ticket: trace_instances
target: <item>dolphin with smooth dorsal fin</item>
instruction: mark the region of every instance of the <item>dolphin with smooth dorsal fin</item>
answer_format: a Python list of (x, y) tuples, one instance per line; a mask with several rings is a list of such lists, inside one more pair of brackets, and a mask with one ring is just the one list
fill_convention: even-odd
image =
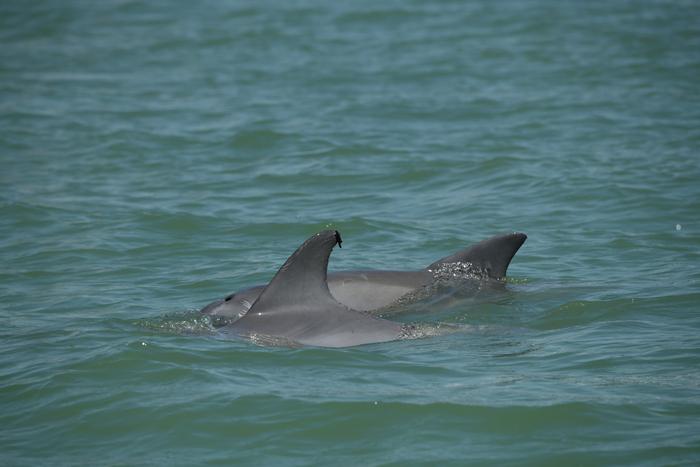
[(261, 336), (279, 338), (301, 344), (324, 347), (345, 347), (396, 340), (401, 337), (403, 330), (402, 324), (370, 316), (363, 312), (351, 309), (337, 301), (330, 293), (327, 282), (327, 268), (330, 254), (334, 246), (342, 242), (338, 231), (327, 230), (316, 234), (305, 241), (288, 259), (260, 294), (245, 315), (226, 327), (225, 331), (246, 337)]
[[(376, 270), (346, 271), (327, 274), (327, 286), (335, 300), (351, 309), (373, 313), (379, 312), (401, 300), (402, 302), (413, 297), (424, 298), (417, 292), (434, 284), (439, 271), (458, 265), (471, 265), (487, 279), (502, 280), (513, 257), (528, 237), (524, 234), (515, 232), (503, 235), (495, 236), (434, 262), (424, 269), (417, 271), (394, 271)], [(238, 319), (246, 314), (265, 288), (263, 284), (231, 294), (204, 307), (201, 312), (212, 316), (224, 318), (226, 321)]]

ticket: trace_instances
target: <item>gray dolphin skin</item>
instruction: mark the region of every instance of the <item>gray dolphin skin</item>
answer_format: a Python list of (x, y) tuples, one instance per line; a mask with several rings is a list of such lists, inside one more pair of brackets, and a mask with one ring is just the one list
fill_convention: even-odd
[(327, 283), (327, 267), (330, 254), (336, 243), (341, 244), (339, 232), (329, 230), (315, 234), (307, 240), (293, 253), (263, 290), (248, 312), (235, 322), (225, 327), (225, 332), (252, 338), (258, 336), (279, 338), (301, 344), (324, 347), (344, 347), (395, 340), (400, 338), (404, 327), (399, 323), (373, 317), (342, 305), (330, 293)]
[[(442, 272), (458, 267), (469, 265), (490, 279), (502, 280), (513, 257), (528, 237), (524, 234), (518, 232), (493, 237), (434, 262), (423, 270), (415, 271), (345, 271), (327, 275), (327, 286), (334, 299), (349, 308), (375, 314), (400, 300), (405, 301), (433, 284)], [(230, 320), (237, 320), (248, 312), (266, 287), (262, 284), (233, 293), (223, 299), (213, 302), (201, 309), (202, 313)]]

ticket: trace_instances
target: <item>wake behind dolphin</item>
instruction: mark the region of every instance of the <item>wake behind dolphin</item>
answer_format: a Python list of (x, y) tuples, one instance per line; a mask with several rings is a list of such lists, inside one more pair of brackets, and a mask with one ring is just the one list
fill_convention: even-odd
[(343, 242), (338, 231), (327, 230), (310, 237), (294, 252), (266, 286), (257, 286), (230, 295), (225, 299), (214, 302), (202, 309), (202, 313), (234, 319), (223, 328), (223, 332), (263, 341), (271, 339), (281, 342), (328, 347), (342, 347), (395, 340), (410, 334), (412, 327), (370, 315), (407, 297), (418, 296), (417, 291), (428, 290), (430, 286), (445, 278), (460, 277), (502, 279), (512, 258), (527, 238), (525, 234), (515, 233), (491, 238), (433, 263), (422, 271), (354, 271), (337, 273), (329, 276), (327, 270), (330, 254), (334, 246)]

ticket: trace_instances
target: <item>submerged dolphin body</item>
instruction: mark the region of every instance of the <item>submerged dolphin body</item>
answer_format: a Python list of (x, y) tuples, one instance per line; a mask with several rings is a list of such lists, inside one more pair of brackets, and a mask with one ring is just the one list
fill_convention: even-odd
[(248, 312), (241, 318), (224, 328), (224, 332), (251, 338), (261, 336), (308, 345), (327, 347), (343, 347), (389, 341), (399, 339), (404, 331), (403, 326), (399, 323), (373, 317), (357, 310), (353, 310), (338, 302), (330, 293), (327, 282), (327, 267), (330, 254), (336, 243), (341, 244), (339, 232), (327, 230), (314, 235), (304, 242), (289, 258), (263, 290)]
[[(415, 271), (347, 271), (327, 275), (327, 286), (333, 299), (351, 309), (372, 313), (394, 304), (414, 297), (421, 297), (420, 291), (429, 287), (445, 274), (464, 273), (466, 268), (471, 268), (483, 276), (493, 279), (502, 279), (505, 275), (512, 258), (528, 237), (522, 233), (512, 233), (490, 238), (465, 249), (436, 261), (423, 270)], [(202, 313), (231, 320), (235, 320), (246, 315), (266, 287), (259, 285), (231, 294), (225, 298), (211, 303), (202, 309)]]

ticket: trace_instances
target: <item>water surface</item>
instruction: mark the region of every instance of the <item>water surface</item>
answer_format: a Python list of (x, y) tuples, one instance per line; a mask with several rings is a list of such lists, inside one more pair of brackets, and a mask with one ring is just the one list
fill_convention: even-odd
[[(0, 460), (3, 465), (429, 464), (522, 465), (694, 465), (700, 462), (700, 316), (700, 239), (700, 25), (695, 1), (589, 2), (524, 1), (430, 2), (198, 2), (190, 5), (155, 2), (5, 2), (0, 8), (0, 270)], [(331, 257), (331, 269), (417, 269), (489, 235), (517, 230), (530, 236), (512, 263), (506, 289), (432, 304), (410, 318), (421, 323), (464, 326), (463, 333), (338, 350), (268, 347), (220, 338), (196, 310), (215, 298), (268, 279), (306, 237), (326, 227), (341, 230), (345, 243)]]

